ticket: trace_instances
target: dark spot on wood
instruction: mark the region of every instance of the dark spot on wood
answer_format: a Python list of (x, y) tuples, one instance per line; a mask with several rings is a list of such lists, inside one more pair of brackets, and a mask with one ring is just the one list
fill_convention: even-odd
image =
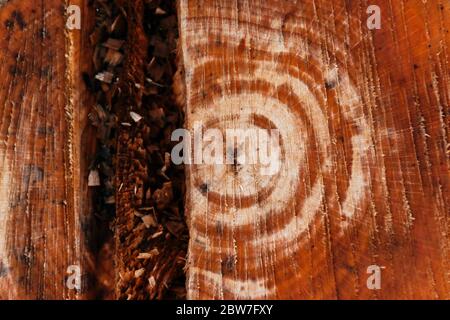
[(11, 30), (14, 28), (14, 21), (11, 19), (7, 19), (9, 20), (6, 20), (4, 24), (6, 29)]
[(328, 81), (326, 81), (325, 84), (325, 88), (328, 90), (334, 89), (336, 86), (336, 81), (332, 80)]
[(241, 39), (238, 46), (238, 52), (242, 53), (243, 52), (244, 52), (246, 46), (245, 41), (245, 39)]
[(22, 70), (20, 70), (16, 65), (14, 66), (10, 66), (9, 71), (9, 73), (13, 76), (21, 76), (23, 74)]
[(15, 19), (19, 26), (22, 31), (27, 25), (21, 12), (17, 10), (14, 10), (12, 14), (12, 18)]
[(96, 91), (95, 85), (88, 73), (84, 72), (82, 74), (83, 83), (84, 81), (85, 85), (90, 92), (96, 92)]
[(37, 130), (37, 133), (42, 136), (46, 136), (50, 135), (53, 136), (54, 134), (54, 129), (51, 127), (40, 126)]
[(43, 168), (35, 165), (29, 165), (24, 168), (23, 177), (23, 181), (25, 185), (32, 184), (36, 184), (34, 183), (41, 182), (44, 178), (44, 172)]
[(224, 228), (221, 222), (219, 221), (217, 221), (215, 227), (216, 231), (219, 235), (223, 235), (224, 229)]
[(51, 73), (49, 67), (43, 67), (40, 71), (40, 78), (45, 79), (50, 79), (51, 77)]
[(38, 32), (38, 37), (42, 40), (48, 39), (49, 38), (49, 34), (48, 30), (44, 27), (42, 29), (41, 27), (39, 31)]
[(235, 148), (228, 151), (230, 152), (229, 156), (233, 155), (233, 162), (231, 165), (233, 172), (236, 176), (238, 174), (242, 166), (241, 165), (238, 160), (239, 155), (239, 151), (240, 152), (238, 148)]
[(5, 265), (4, 265), (3, 261), (0, 261), (0, 278), (6, 277), (8, 275), (9, 271), (8, 267)]
[(13, 55), (15, 60), (18, 61), (19, 59), (23, 59), (23, 56), (22, 58), (19, 52), (15, 52)]
[(224, 261), (222, 261), (222, 269), (224, 273), (232, 272), (234, 270), (235, 266), (235, 257), (231, 255), (229, 257), (228, 255)]
[(199, 188), (202, 194), (206, 194), (208, 191), (208, 184), (204, 183), (202, 184), (201, 184)]

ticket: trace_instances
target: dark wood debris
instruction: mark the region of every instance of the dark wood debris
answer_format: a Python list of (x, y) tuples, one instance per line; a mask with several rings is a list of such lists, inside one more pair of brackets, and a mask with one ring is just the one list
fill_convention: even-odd
[(96, 214), (103, 223), (109, 224), (114, 235), (114, 246), (109, 241), (105, 246), (115, 258), (114, 271), (116, 275), (115, 298), (122, 299), (184, 299), (186, 294), (184, 270), (188, 239), (188, 233), (184, 216), (183, 205), (185, 189), (184, 168), (171, 165), (170, 154), (173, 144), (169, 139), (172, 131), (183, 126), (183, 113), (173, 100), (172, 83), (176, 67), (176, 53), (178, 34), (175, 1), (141, 0), (94, 0), (93, 5), (96, 11), (96, 27), (89, 40), (95, 47), (93, 58), (95, 74), (83, 74), (83, 78), (89, 90), (96, 94), (97, 104), (92, 106), (89, 116), (91, 123), (97, 130), (98, 150), (90, 169), (89, 184), (95, 191)]

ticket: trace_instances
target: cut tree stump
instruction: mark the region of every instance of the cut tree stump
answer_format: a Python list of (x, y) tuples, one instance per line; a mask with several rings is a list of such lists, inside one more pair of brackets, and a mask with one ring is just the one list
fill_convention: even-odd
[[(450, 2), (442, 0), (376, 1), (313, 0), (293, 1), (210, 1), (180, 0), (179, 8), (181, 39), (186, 85), (186, 127), (192, 131), (198, 122), (206, 129), (279, 129), (281, 168), (275, 175), (262, 175), (261, 165), (232, 163), (225, 165), (192, 164), (188, 169), (186, 210), (190, 232), (187, 291), (189, 299), (359, 299), (450, 298), (449, 183), (449, 54)], [(381, 30), (369, 30), (367, 8), (372, 4), (381, 7)], [(245, 152), (237, 145), (237, 152)]]
[[(89, 274), (94, 267), (88, 244), (90, 235), (90, 198), (87, 186), (87, 154), (91, 153), (94, 146), (87, 129), (87, 112), (92, 100), (82, 81), (80, 70), (89, 70), (92, 54), (86, 35), (79, 30), (66, 31), (66, 1), (58, 0), (32, 1), (11, 0), (0, 6), (0, 244), (0, 299), (77, 299), (90, 297)], [(87, 30), (95, 21), (86, 13), (83, 27)], [(76, 0), (70, 4), (79, 5), (84, 11), (88, 1)], [(81, 289), (77, 289), (78, 270), (81, 277)]]

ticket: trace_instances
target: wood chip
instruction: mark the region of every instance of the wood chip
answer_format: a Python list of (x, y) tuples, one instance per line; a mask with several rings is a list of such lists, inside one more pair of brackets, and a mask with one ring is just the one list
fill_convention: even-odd
[(134, 274), (134, 277), (137, 278), (141, 277), (145, 272), (145, 269), (143, 268), (136, 270)]
[(157, 9), (156, 7), (155, 14), (158, 15), (164, 15), (168, 13), (159, 7)]
[(161, 236), (162, 234), (163, 236), (163, 231), (158, 231), (160, 232), (157, 232), (151, 236), (151, 239), (155, 239)]
[(146, 227), (146, 228), (157, 227), (158, 225), (153, 215), (146, 215), (142, 217), (141, 218), (143, 222)]
[(137, 258), (137, 259), (144, 260), (152, 258), (152, 255), (149, 253), (140, 253)]
[(139, 218), (145, 217), (144, 216), (144, 214), (140, 213), (140, 212), (135, 210), (134, 213), (134, 215)]
[(101, 185), (100, 177), (99, 174), (98, 170), (92, 170), (89, 172), (88, 181), (88, 186), (91, 187), (97, 187)]
[(111, 38), (109, 38), (104, 44), (103, 42), (103, 46), (107, 48), (112, 49), (117, 51), (118, 50), (122, 47), (125, 42), (124, 40), (115, 39)]
[(108, 196), (110, 197), (106, 197), (105, 200), (105, 204), (111, 204), (109, 205), (114, 204), (115, 204), (115, 196)]
[(155, 191), (153, 195), (153, 198), (156, 203), (158, 209), (162, 210), (166, 208), (170, 204), (173, 199), (173, 189), (172, 182), (168, 182), (164, 183), (162, 188)]
[(149, 282), (149, 286), (151, 290), (156, 286), (156, 281), (154, 277), (155, 276), (151, 276), (148, 280)]
[(100, 81), (110, 84), (112, 83), (114, 75), (111, 73), (107, 71), (103, 72), (101, 72), (96, 75), (95, 78)]
[(137, 123), (143, 119), (144, 118), (140, 115), (134, 112), (130, 112), (130, 115), (134, 122), (135, 121)]
[(159, 255), (159, 250), (156, 248), (148, 252), (144, 253), (140, 253), (137, 258), (137, 259), (144, 260), (150, 259), (154, 257)]
[(123, 54), (117, 51), (113, 50), (109, 49), (111, 50), (108, 50), (106, 56), (105, 55), (105, 60), (108, 64), (112, 66), (116, 66), (122, 63), (123, 59)]

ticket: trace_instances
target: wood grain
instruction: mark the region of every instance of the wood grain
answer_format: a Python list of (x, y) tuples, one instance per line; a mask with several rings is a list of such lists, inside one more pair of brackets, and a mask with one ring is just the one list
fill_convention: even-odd
[[(187, 291), (189, 299), (407, 299), (450, 299), (449, 220), (449, 40), (450, 2), (441, 0), (404, 0), (346, 1), (342, 0), (264, 1), (223, 1), (179, 0), (181, 38), (186, 86), (186, 126), (191, 131), (198, 120), (207, 128), (275, 128), (280, 131), (282, 162), (280, 172), (270, 177), (260, 175), (256, 164), (238, 167), (231, 165), (192, 165), (188, 167), (186, 211), (189, 216), (190, 236)], [(368, 5), (380, 5), (383, 23), (380, 30), (369, 30), (366, 23)], [(369, 290), (366, 284), (368, 277), (367, 268), (373, 264), (381, 267), (381, 290)]]
[[(82, 54), (89, 54), (86, 35), (78, 30), (66, 32), (66, 2), (61, 0), (31, 1), (10, 0), (0, 8), (0, 175), (0, 299), (71, 299), (88, 297), (88, 273), (93, 267), (87, 244), (90, 217), (85, 154), (88, 150), (91, 142), (86, 134), (87, 108), (90, 98), (81, 80), (81, 70), (90, 64), (92, 54), (82, 61)], [(83, 284), (81, 290), (74, 290), (67, 287), (67, 268), (73, 264), (81, 268)], [(85, 9), (88, 1), (78, 0), (70, 2)]]

